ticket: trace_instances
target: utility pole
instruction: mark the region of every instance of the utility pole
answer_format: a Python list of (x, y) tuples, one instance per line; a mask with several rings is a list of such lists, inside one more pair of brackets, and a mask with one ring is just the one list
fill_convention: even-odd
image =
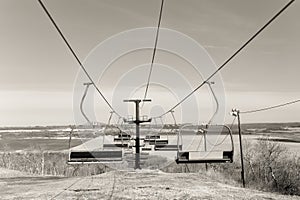
[(131, 123), (135, 123), (136, 125), (136, 133), (135, 146), (136, 150), (135, 161), (135, 169), (141, 169), (140, 164), (140, 124), (143, 123), (147, 122), (151, 122), (151, 118), (146, 120), (140, 120), (140, 115), (139, 111), (140, 107), (139, 106), (140, 102), (151, 102), (151, 100), (149, 99), (143, 99), (145, 100), (137, 99), (132, 99), (128, 100), (124, 100), (124, 102), (131, 102), (135, 103), (136, 115), (136, 116), (135, 120), (131, 121), (129, 121), (125, 120), (125, 122)]
[[(204, 140), (204, 149), (206, 153), (207, 151), (207, 133), (206, 135), (208, 128), (207, 124), (206, 126), (207, 130), (205, 131), (204, 132), (204, 136), (203, 134)], [(207, 172), (208, 170), (208, 163), (205, 163), (205, 168)]]
[(232, 109), (232, 115), (238, 118), (238, 127), (239, 137), (240, 149), (241, 165), (242, 170), (241, 171), (241, 177), (243, 186), (245, 189), (245, 184), (244, 169), (243, 155), (242, 140), (241, 131), (240, 116), (240, 111), (237, 109)]

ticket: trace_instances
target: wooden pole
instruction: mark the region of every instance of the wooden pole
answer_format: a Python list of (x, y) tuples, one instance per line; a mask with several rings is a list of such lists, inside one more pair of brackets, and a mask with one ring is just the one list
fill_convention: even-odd
[(240, 149), (241, 165), (241, 177), (243, 186), (245, 189), (245, 182), (244, 169), (243, 154), (242, 136), (241, 131), (240, 116), (240, 111), (238, 110), (236, 110), (236, 112), (238, 120), (238, 127), (239, 137)]

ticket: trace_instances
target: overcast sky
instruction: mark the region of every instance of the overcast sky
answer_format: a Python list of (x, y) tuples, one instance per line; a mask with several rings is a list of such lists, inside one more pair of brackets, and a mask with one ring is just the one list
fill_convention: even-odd
[[(76, 75), (80, 69), (74, 58), (70, 53), (36, 0), (0, 0), (0, 125), (33, 125), (56, 124), (74, 124), (72, 107), (73, 101), (73, 88)], [(235, 106), (243, 111), (282, 103), (300, 98), (300, 68), (299, 64), (300, 60), (300, 2), (296, 2), (287, 10), (229, 64), (221, 71), (226, 97), (226, 107), (228, 111)], [(179, 31), (191, 37), (204, 47), (218, 66), (223, 62), (265, 23), (269, 19), (288, 2), (283, 0), (175, 0), (165, 0), (161, 27), (172, 29)], [(157, 25), (160, 4), (160, 0), (44, 0), (45, 4), (82, 61), (96, 45), (113, 35), (132, 28), (153, 27)], [(300, 120), (300, 103), (284, 108), (241, 117), (244, 122), (283, 122)], [(168, 62), (168, 55), (158, 51), (156, 62)], [(144, 55), (149, 55), (144, 59), (150, 61), (152, 51), (145, 51), (142, 55), (137, 52), (134, 59), (140, 59)], [(101, 87), (105, 95), (110, 89), (110, 84), (106, 81)], [(100, 115), (99, 120), (104, 121), (109, 116), (108, 112)], [(232, 117), (228, 116), (225, 121), (230, 121)], [(103, 103), (97, 106), (107, 107)], [(108, 74), (106, 80), (110, 79)]]

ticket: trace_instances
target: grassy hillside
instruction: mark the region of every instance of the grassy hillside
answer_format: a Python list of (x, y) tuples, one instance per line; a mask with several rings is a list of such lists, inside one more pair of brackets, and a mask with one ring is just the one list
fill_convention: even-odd
[(222, 177), (211, 178), (205, 174), (195, 173), (173, 173), (171, 174), (158, 171), (136, 171), (122, 172), (114, 171), (99, 175), (84, 177), (80, 178), (44, 177), (38, 176), (34, 177), (20, 174), (11, 178), (1, 178), (1, 169), (0, 171), (0, 193), (1, 199), (214, 199), (218, 200), (233, 199), (243, 199), (247, 200), (258, 199), (266, 200), (264, 199), (283, 200), (281, 199), (293, 200), (300, 199), (300, 197), (285, 196), (272, 193), (261, 192), (256, 190), (245, 189), (238, 187), (226, 185), (219, 182), (218, 178), (222, 179)]

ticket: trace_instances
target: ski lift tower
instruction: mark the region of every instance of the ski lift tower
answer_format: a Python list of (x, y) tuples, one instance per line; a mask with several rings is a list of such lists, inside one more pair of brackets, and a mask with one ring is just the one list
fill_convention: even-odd
[(138, 99), (131, 99), (129, 100), (124, 100), (124, 102), (131, 102), (135, 103), (136, 115), (136, 116), (135, 120), (129, 121), (125, 119), (124, 121), (129, 123), (133, 123), (136, 124), (136, 133), (135, 146), (136, 150), (135, 161), (135, 169), (141, 169), (140, 164), (140, 124), (142, 123), (151, 122), (152, 119), (151, 118), (146, 120), (140, 120), (140, 115), (139, 111), (140, 109), (139, 104), (142, 102), (151, 102), (151, 100), (149, 99), (142, 99), (144, 100)]

